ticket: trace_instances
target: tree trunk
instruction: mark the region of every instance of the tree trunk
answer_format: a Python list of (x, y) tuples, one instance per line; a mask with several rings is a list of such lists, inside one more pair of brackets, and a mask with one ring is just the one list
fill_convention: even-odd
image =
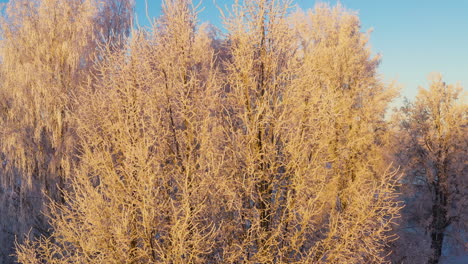
[(447, 220), (446, 197), (438, 182), (434, 184), (435, 196), (434, 203), (432, 209), (432, 222), (430, 227), (431, 229), (431, 245), (432, 255), (429, 260), (428, 264), (435, 264), (439, 263), (442, 251), (444, 236), (445, 229), (447, 225)]

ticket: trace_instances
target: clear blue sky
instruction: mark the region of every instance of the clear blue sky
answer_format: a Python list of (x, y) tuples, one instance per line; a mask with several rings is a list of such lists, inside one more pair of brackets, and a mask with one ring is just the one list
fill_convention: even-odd
[[(447, 83), (460, 82), (468, 91), (468, 0), (340, 0), (346, 8), (359, 12), (363, 31), (372, 28), (371, 43), (373, 52), (383, 54), (383, 59), (380, 68), (380, 72), (386, 82), (396, 81), (403, 86), (402, 95), (413, 99), (417, 91), (417, 86), (427, 86), (426, 76), (431, 72), (441, 72)], [(222, 27), (217, 6), (222, 8), (229, 7), (234, 0), (205, 0), (200, 4), (204, 9), (200, 14), (201, 23), (208, 21), (216, 26)], [(136, 0), (136, 11), (139, 22), (142, 26), (148, 25), (145, 12), (145, 0)], [(147, 0), (149, 17), (153, 18), (160, 15), (161, 5), (161, 0)], [(305, 10), (314, 7), (316, 0), (295, 0), (296, 5)], [(330, 4), (335, 4), (338, 0), (330, 0)], [(0, 2), (7, 2), (7, 0), (0, 0)], [(193, 1), (198, 4), (198, 0)]]
[[(412, 99), (416, 95), (418, 86), (427, 86), (427, 75), (431, 72), (442, 72), (446, 83), (455, 83), (459, 81), (467, 91), (468, 85), (468, 0), (340, 0), (346, 8), (359, 12), (363, 31), (372, 28), (371, 45), (373, 52), (383, 54), (383, 59), (379, 70), (386, 83), (395, 80), (403, 87), (402, 95)], [(223, 8), (230, 5), (234, 0), (204, 0), (200, 5), (205, 9), (199, 14), (202, 22), (209, 21), (218, 27), (222, 27), (216, 5)], [(154, 17), (160, 15), (161, 0), (147, 0), (149, 17)], [(145, 10), (145, 0), (136, 0), (137, 15), (141, 25), (147, 25)], [(304, 10), (313, 7), (316, 1), (312, 0), (296, 0), (295, 3)], [(321, 1), (336, 4), (336, 0), (330, 1)]]

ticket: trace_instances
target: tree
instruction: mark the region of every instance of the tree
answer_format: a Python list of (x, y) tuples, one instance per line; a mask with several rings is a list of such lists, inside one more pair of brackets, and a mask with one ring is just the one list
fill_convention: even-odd
[(226, 106), (223, 126), (226, 132), (225, 138), (227, 139), (225, 150), (231, 158), (227, 164), (225, 173), (229, 180), (231, 192), (236, 193), (235, 200), (226, 202), (232, 209), (225, 230), (227, 245), (225, 252), (227, 262), (261, 262), (284, 261), (287, 253), (283, 251), (285, 235), (284, 220), (287, 214), (287, 204), (288, 174), (285, 170), (284, 142), (282, 134), (285, 119), (283, 97), (285, 90), (289, 88), (291, 77), (290, 59), (294, 57), (295, 47), (287, 19), (291, 5), (289, 1), (236, 1), (229, 16), (225, 18), (226, 27), (229, 32), (227, 38), (228, 57), (225, 64), (226, 96), (222, 104)]
[(79, 162), (72, 172), (70, 188), (64, 191), (65, 203), (52, 202), (49, 206), (51, 223), (54, 231), (51, 236), (28, 240), (17, 248), (19, 262), (32, 263), (36, 261), (62, 263), (104, 262), (161, 263), (205, 263), (211, 252), (216, 228), (210, 220), (209, 201), (213, 200), (210, 194), (211, 175), (216, 167), (210, 158), (211, 149), (209, 133), (210, 99), (213, 79), (211, 43), (204, 31), (196, 32), (196, 12), (189, 1), (171, 1), (163, 1), (163, 16), (155, 23), (153, 32), (135, 31), (127, 46), (118, 53), (110, 48), (103, 56), (104, 60), (97, 66), (96, 76), (78, 99), (81, 105), (73, 115), (76, 121), (79, 138)]
[[(467, 214), (466, 209), (466, 190), (461, 186), (466, 186), (466, 172), (467, 168), (463, 161), (467, 154), (467, 105), (463, 98), (462, 89), (459, 85), (447, 85), (440, 74), (432, 74), (429, 79), (430, 83), (428, 90), (421, 87), (414, 103), (407, 102), (399, 113), (399, 133), (401, 140), (397, 154), (397, 161), (405, 166), (406, 182), (413, 187), (411, 191), (416, 193), (406, 193), (407, 196), (417, 196), (419, 204), (426, 204), (415, 219), (427, 219), (427, 221), (412, 221), (408, 218), (406, 224), (412, 223), (423, 227), (430, 235), (430, 248), (422, 249), (427, 252), (428, 263), (438, 263), (441, 259), (442, 249), (448, 226), (458, 224), (460, 230), (467, 230), (464, 224)], [(409, 202), (409, 207), (414, 208), (413, 204)]]
[[(291, 30), (288, 18), (288, 2), (266, 1), (254, 1), (234, 4), (232, 19), (227, 21), (228, 31), (229, 59), (227, 65), (226, 107), (227, 149), (233, 158), (229, 162), (232, 188), (240, 194), (234, 202), (237, 213), (231, 213), (233, 223), (240, 223), (229, 241), (239, 249), (228, 261), (243, 260), (265, 262), (271, 261), (288, 262), (382, 262), (385, 258), (385, 245), (393, 238), (389, 233), (400, 207), (396, 200), (395, 189), (397, 177), (385, 165), (380, 151), (386, 136), (382, 130), (384, 110), (396, 92), (383, 86), (375, 75), (378, 59), (370, 59), (370, 52), (366, 46), (367, 37), (360, 32), (357, 17), (344, 11), (341, 7), (331, 9), (326, 6), (318, 6), (314, 13), (309, 13), (311, 24), (306, 23), (308, 17), (301, 17)], [(303, 29), (296, 38), (290, 33)], [(303, 43), (311, 43), (306, 46), (297, 46)]]
[(338, 5), (332, 8), (324, 4), (320, 4), (306, 14), (300, 12), (294, 17), (302, 64), (295, 74), (297, 77), (286, 97), (291, 110), (287, 115), (292, 117), (288, 127), (288, 149), (291, 160), (290, 164), (295, 174), (293, 178), (294, 211), (299, 213), (294, 214), (292, 230), (311, 230), (307, 233), (300, 231), (296, 238), (296, 251), (307, 249), (304, 259), (310, 262), (351, 263), (382, 263), (386, 261), (386, 244), (394, 238), (389, 231), (399, 214), (400, 206), (396, 199), (397, 174), (384, 160), (383, 147), (387, 136), (384, 119), (385, 109), (396, 93), (394, 89), (383, 85), (376, 72), (380, 59), (372, 56), (367, 43), (369, 34), (361, 33), (358, 16)]
[(382, 158), (381, 148), (386, 138), (383, 115), (394, 91), (382, 85), (376, 74), (378, 59), (371, 58), (366, 35), (361, 33), (357, 17), (341, 8), (320, 5), (312, 12), (293, 21), (290, 15), (291, 2), (270, 0), (236, 1), (225, 21), (228, 32), (224, 40), (213, 40), (212, 33), (197, 25), (197, 11), (189, 0), (168, 0), (163, 2), (163, 15), (154, 23), (152, 32), (134, 31), (123, 50), (118, 51), (108, 48), (77, 100), (77, 107), (72, 116), (76, 125), (78, 161), (71, 170), (69, 188), (63, 190), (64, 203), (50, 202), (51, 236), (27, 240), (17, 247), (18, 260), (25, 263), (45, 262), (220, 263), (381, 263), (386, 261), (384, 247), (391, 238), (389, 230), (400, 208), (395, 198), (396, 176)]
[[(115, 32), (115, 36), (127, 33), (131, 18), (132, 1), (110, 1), (78, 0), (69, 1), (61, 0), (12, 0), (5, 6), (1, 22), (1, 62), (0, 71), (3, 79), (0, 86), (1, 104), (1, 131), (0, 150), (3, 166), (1, 173), (1, 188), (6, 191), (1, 195), (2, 211), (8, 211), (8, 214), (2, 214), (1, 221), (3, 225), (1, 233), (7, 237), (1, 247), (7, 251), (1, 253), (8, 256), (13, 246), (13, 236), (27, 232), (30, 228), (34, 228), (34, 233), (46, 233), (47, 223), (41, 213), (47, 196), (55, 200), (63, 200), (59, 188), (63, 188), (73, 162), (74, 129), (70, 116), (75, 106), (72, 99), (77, 95), (79, 85), (86, 80), (96, 57), (99, 47), (109, 36), (97, 39), (103, 30)], [(102, 16), (106, 19), (126, 13), (116, 24), (107, 24), (97, 25)], [(120, 9), (114, 9), (113, 5), (119, 2), (123, 3)], [(12, 220), (15, 224), (10, 226)]]

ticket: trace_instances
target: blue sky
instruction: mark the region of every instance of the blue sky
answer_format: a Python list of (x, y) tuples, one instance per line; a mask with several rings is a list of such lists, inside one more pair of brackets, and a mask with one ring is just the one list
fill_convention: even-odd
[[(412, 99), (416, 95), (418, 86), (428, 87), (427, 77), (430, 72), (442, 72), (446, 83), (453, 83), (460, 82), (464, 87), (468, 87), (468, 0), (340, 0), (346, 8), (357, 11), (361, 20), (363, 31), (373, 28), (370, 44), (374, 53), (379, 53), (383, 55), (380, 73), (386, 82), (397, 81), (402, 87), (402, 95)], [(218, 12), (217, 5), (223, 8), (230, 5), (234, 0), (204, 0), (200, 5), (205, 9), (199, 14), (202, 22), (209, 21), (218, 27), (222, 27)], [(161, 0), (147, 0), (149, 17), (154, 17), (160, 15)], [(145, 0), (137, 0), (137, 15), (141, 25), (147, 25), (145, 11)], [(295, 3), (301, 8), (305, 10), (313, 7), (316, 1), (312, 0), (296, 0)], [(336, 0), (330, 1), (321, 1), (336, 4)]]
[[(379, 53), (383, 55), (383, 59), (379, 69), (383, 79), (388, 83), (395, 80), (402, 86), (402, 95), (412, 99), (416, 95), (418, 86), (427, 86), (427, 75), (432, 72), (442, 72), (446, 83), (453, 83), (460, 82), (464, 87), (468, 87), (468, 0), (340, 0), (346, 8), (359, 12), (363, 31), (373, 28), (370, 44), (374, 53)], [(222, 27), (217, 5), (223, 8), (230, 6), (234, 0), (203, 0), (201, 5), (204, 9), (200, 14), (200, 22), (209, 21), (216, 26)], [(145, 13), (145, 0), (136, 0), (136, 13), (141, 26), (149, 25)], [(161, 0), (147, 0), (149, 17), (153, 18), (160, 15), (161, 5)], [(316, 0), (295, 0), (296, 5), (305, 10), (314, 6)], [(324, 1), (335, 5), (336, 0)], [(5, 0), (0, 0), (0, 2), (8, 2)], [(198, 4), (198, 0), (193, 1)]]

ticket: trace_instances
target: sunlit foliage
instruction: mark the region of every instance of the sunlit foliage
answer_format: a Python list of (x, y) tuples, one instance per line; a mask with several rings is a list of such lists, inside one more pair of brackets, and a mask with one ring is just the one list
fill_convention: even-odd
[[(24, 263), (389, 263), (392, 243), (398, 238), (393, 230), (400, 215), (399, 187), (407, 179), (400, 176), (387, 153), (394, 132), (384, 116), (389, 104), (398, 93), (393, 86), (384, 84), (377, 73), (380, 56), (373, 56), (368, 43), (371, 32), (362, 32), (357, 14), (342, 7), (320, 4), (305, 12), (296, 9), (290, 0), (264, 0), (236, 1), (223, 15), (225, 33), (198, 21), (199, 8), (189, 0), (164, 0), (161, 14), (148, 29), (132, 28), (133, 1), (119, 0), (15, 0), (6, 6), (2, 19), (0, 106), (1, 129), (0, 150), (3, 166), (0, 171), (2, 206), (13, 209), (0, 220), (18, 217), (20, 223), (10, 230), (20, 238), (16, 244), (16, 258)], [(422, 91), (416, 103), (405, 114), (405, 139), (424, 138), (428, 141), (420, 147), (437, 162), (444, 164), (435, 148), (452, 149), (446, 139), (464, 141), (466, 109), (438, 111), (458, 93), (437, 79), (428, 91)], [(441, 176), (428, 173), (434, 192), (439, 194)], [(458, 164), (462, 158), (444, 154), (443, 158)], [(433, 220), (434, 232), (443, 232)], [(435, 209), (447, 210), (443, 203)], [(40, 198), (32, 203), (32, 194)]]

